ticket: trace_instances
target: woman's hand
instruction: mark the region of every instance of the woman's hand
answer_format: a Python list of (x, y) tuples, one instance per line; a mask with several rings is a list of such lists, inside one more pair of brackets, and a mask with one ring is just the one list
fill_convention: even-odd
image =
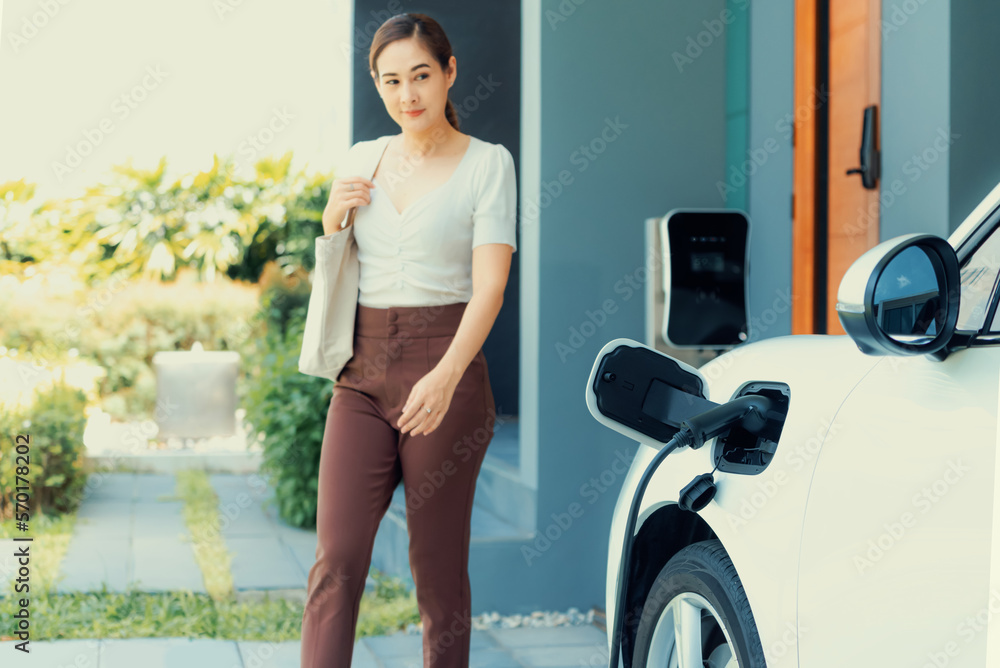
[(353, 222), (353, 216), (348, 215), (350, 209), (360, 206), (367, 206), (370, 202), (370, 189), (377, 187), (372, 181), (360, 176), (354, 176), (334, 180), (331, 185), (329, 197), (322, 218), (324, 234), (328, 235), (343, 229)]
[[(455, 377), (445, 369), (436, 366), (414, 385), (404, 406), (403, 412), (397, 424), (403, 434), (412, 429), (411, 435), (429, 434), (439, 426), (450, 405), (455, 390), (460, 379)], [(428, 408), (432, 409), (430, 413), (426, 412)]]

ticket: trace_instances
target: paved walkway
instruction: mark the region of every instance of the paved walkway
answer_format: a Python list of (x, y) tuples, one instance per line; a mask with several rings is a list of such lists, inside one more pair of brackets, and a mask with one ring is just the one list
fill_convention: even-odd
[[(175, 499), (176, 479), (172, 474), (105, 473), (92, 476), (56, 585), (57, 592), (108, 590), (124, 591), (130, 584), (143, 591), (188, 590), (206, 592), (182, 515), (182, 502)], [(259, 475), (214, 474), (208, 477), (219, 499), (220, 532), (232, 556), (233, 588), (238, 592), (269, 590), (296, 590), (303, 595), (309, 570), (315, 559), (316, 533), (287, 526), (267, 502), (274, 492)], [(242, 642), (178, 638), (160, 639), (32, 641), (30, 656), (20, 656), (9, 642), (0, 643), (0, 665), (54, 668), (84, 666), (100, 668), (287, 668), (299, 666), (300, 642)], [(471, 631), (471, 668), (506, 668), (607, 666), (606, 632), (589, 626), (476, 630)], [(355, 646), (354, 668), (421, 668), (421, 635), (401, 634), (363, 638)], [(6, 592), (14, 570), (12, 541), (0, 541), (0, 584)], [(369, 578), (366, 588), (372, 588), (375, 582)]]
[[(11, 662), (4, 656), (3, 665), (54, 668), (85, 666), (92, 668), (265, 668), (299, 668), (300, 643), (296, 641), (277, 643), (171, 638), (165, 639), (95, 640), (68, 640), (31, 643), (31, 653), (29, 658), (15, 657)], [(470, 643), (470, 668), (580, 668), (608, 666), (605, 633), (592, 626), (570, 626), (542, 629), (524, 628), (516, 629), (473, 630)], [(356, 643), (351, 668), (422, 668), (421, 655), (422, 638), (418, 635), (396, 634), (361, 639)], [(0, 653), (12, 652), (11, 643), (0, 643)]]

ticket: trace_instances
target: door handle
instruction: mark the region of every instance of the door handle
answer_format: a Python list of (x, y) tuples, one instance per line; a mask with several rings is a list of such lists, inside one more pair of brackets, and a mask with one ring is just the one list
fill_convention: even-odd
[(860, 151), (860, 167), (847, 170), (848, 175), (857, 173), (861, 175), (863, 187), (867, 189), (876, 189), (880, 175), (880, 152), (877, 146), (877, 105), (871, 105), (864, 109), (862, 140)]

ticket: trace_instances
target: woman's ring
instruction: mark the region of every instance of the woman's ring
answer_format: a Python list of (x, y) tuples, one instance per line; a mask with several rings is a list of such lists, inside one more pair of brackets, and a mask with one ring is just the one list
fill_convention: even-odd
[(354, 185), (355, 184), (351, 183), (349, 185), (350, 190), (354, 191)]
[(431, 413), (433, 411), (429, 408), (426, 408), (427, 413)]

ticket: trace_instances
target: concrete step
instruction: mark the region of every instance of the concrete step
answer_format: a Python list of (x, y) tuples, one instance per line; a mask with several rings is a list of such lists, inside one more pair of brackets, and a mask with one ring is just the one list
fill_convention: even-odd
[(536, 524), (537, 491), (523, 482), (520, 469), (520, 434), (517, 417), (506, 416), (503, 422), (499, 422), (488, 448), (478, 477), (474, 503), (506, 522), (525, 532), (531, 532)]
[(124, 453), (118, 452), (87, 456), (87, 460), (93, 465), (93, 470), (104, 472), (172, 474), (182, 470), (196, 469), (219, 473), (242, 474), (256, 473), (260, 468), (263, 454), (259, 451), (230, 452), (222, 451), (195, 452), (190, 450), (176, 450), (146, 451), (134, 453)]
[[(400, 484), (394, 492), (392, 501), (378, 529), (373, 547), (372, 566), (381, 571), (400, 578), (412, 588), (413, 584), (408, 555), (409, 538), (407, 529), (404, 486)], [(470, 578), (472, 574), (472, 564), (488, 564), (496, 558), (491, 555), (499, 548), (506, 554), (533, 538), (533, 532), (529, 529), (518, 526), (505, 520), (478, 503), (473, 503), (470, 532)], [(491, 558), (482, 558), (489, 553)]]
[(536, 520), (536, 490), (523, 483), (518, 470), (510, 466), (504, 461), (494, 457), (488, 452), (480, 469), (473, 504), (524, 533), (530, 533), (534, 528)]

